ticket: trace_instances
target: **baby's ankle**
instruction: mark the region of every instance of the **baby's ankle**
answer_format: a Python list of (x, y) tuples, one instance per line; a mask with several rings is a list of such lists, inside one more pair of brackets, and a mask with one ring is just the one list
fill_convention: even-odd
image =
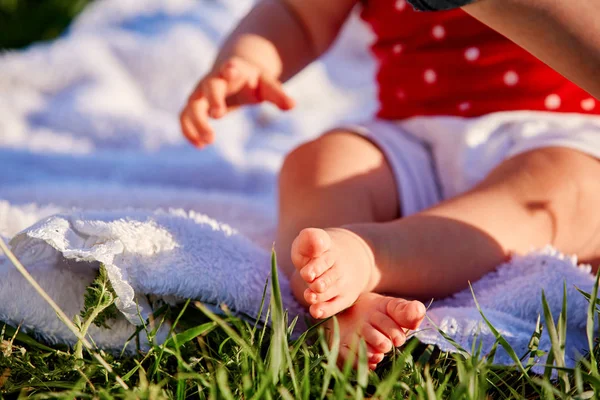
[(340, 228), (335, 228), (335, 230), (343, 231), (347, 235), (353, 239), (364, 252), (365, 258), (365, 263), (364, 268), (368, 269), (368, 274), (369, 278), (365, 285), (364, 293), (375, 292), (381, 280), (381, 276), (380, 271), (377, 265), (378, 241), (375, 236), (371, 224), (353, 224), (351, 225), (346, 225)]

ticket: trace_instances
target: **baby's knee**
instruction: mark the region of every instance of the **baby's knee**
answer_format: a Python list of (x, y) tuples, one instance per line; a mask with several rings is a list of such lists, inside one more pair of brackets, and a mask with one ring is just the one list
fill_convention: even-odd
[(314, 187), (321, 187), (340, 182), (359, 175), (364, 175), (379, 169), (385, 161), (382, 151), (368, 140), (352, 132), (344, 130), (332, 130), (317, 138), (299, 146), (287, 155), (283, 164), (280, 175), (280, 184), (292, 182), (296, 185), (308, 185)]
[(563, 231), (570, 236), (582, 225), (588, 225), (600, 226), (600, 219), (595, 211), (597, 200), (600, 195), (600, 162), (596, 159), (580, 152), (564, 148), (543, 148), (516, 156), (512, 161), (511, 169), (517, 172), (514, 179), (506, 179), (516, 199), (532, 214), (544, 211), (550, 216), (555, 226), (556, 231)]
[(582, 195), (591, 190), (598, 191), (600, 186), (594, 182), (600, 182), (600, 163), (595, 159), (574, 150), (563, 148), (542, 148), (520, 154), (506, 161), (491, 173), (485, 181), (490, 185), (508, 185), (518, 200), (525, 202), (536, 201), (557, 202), (566, 202), (570, 203), (581, 198)]
[(288, 182), (301, 181), (305, 180), (307, 176), (311, 175), (311, 170), (314, 169), (314, 164), (315, 152), (318, 151), (319, 139), (317, 139), (312, 141), (302, 144), (290, 152), (285, 158), (279, 175), (280, 183)]
[(343, 157), (340, 157), (339, 147), (342, 143), (336, 135), (326, 134), (311, 141), (301, 144), (293, 150), (286, 156), (281, 169), (279, 177), (279, 186), (284, 188), (289, 186), (293, 186), (297, 189), (302, 188), (318, 188), (326, 185), (326, 183), (342, 174), (339, 167), (343, 164)]
[(544, 148), (532, 153), (529, 163), (525, 163), (524, 168), (551, 199), (562, 197), (571, 203), (571, 207), (580, 201), (584, 201), (591, 196), (597, 198), (600, 193), (600, 164), (597, 159), (575, 150), (564, 148)]

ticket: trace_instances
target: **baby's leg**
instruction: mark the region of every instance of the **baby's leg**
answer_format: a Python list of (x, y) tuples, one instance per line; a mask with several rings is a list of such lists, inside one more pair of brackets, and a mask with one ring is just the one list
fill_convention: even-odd
[[(313, 141), (302, 145), (290, 153), (286, 158), (279, 177), (279, 218), (276, 244), (279, 265), (289, 278), (297, 271), (292, 261), (290, 250), (295, 239), (304, 228), (322, 228), (337, 227), (352, 223), (384, 222), (398, 218), (400, 208), (394, 176), (383, 154), (379, 148), (366, 139), (354, 133), (338, 130), (329, 133)], [(301, 248), (297, 251), (317, 251), (322, 249), (310, 248), (313, 241), (317, 243), (319, 238), (307, 237), (305, 245), (307, 249)], [(306, 289), (303, 284), (301, 293)]]
[[(424, 309), (421, 303), (410, 301), (400, 313), (388, 311), (380, 321), (375, 320), (384, 303), (389, 304), (390, 299), (374, 293), (385, 293), (416, 298), (444, 297), (466, 287), (468, 282), (476, 280), (505, 260), (513, 253), (525, 253), (533, 247), (540, 247), (550, 243), (563, 252), (577, 254), (582, 261), (596, 263), (600, 260), (600, 213), (596, 210), (600, 195), (600, 161), (580, 152), (564, 148), (543, 148), (519, 155), (502, 163), (479, 185), (470, 191), (417, 214), (390, 222), (353, 224), (345, 226), (335, 231), (319, 231), (323, 243), (336, 248), (336, 254), (351, 254), (336, 264), (338, 271), (348, 270), (351, 277), (358, 265), (367, 265), (369, 257), (353, 253), (356, 248), (371, 250), (373, 286), (373, 293), (360, 295), (357, 305), (339, 315), (342, 344), (349, 346), (358, 335), (365, 339), (368, 345), (370, 366), (374, 366), (390, 347), (389, 342), (375, 331), (385, 332), (395, 345), (405, 339), (396, 329), (385, 328), (391, 326), (409, 327), (418, 325), (423, 316)], [(327, 309), (330, 300), (316, 305)], [(363, 240), (362, 245), (356, 245), (350, 238)]]
[[(305, 300), (307, 294), (317, 296), (317, 300), (309, 298), (313, 316), (323, 318), (334, 314), (352, 305), (361, 293), (369, 290), (368, 281), (374, 267), (371, 250), (365, 247), (363, 239), (345, 229), (329, 228), (352, 223), (374, 223), (393, 220), (399, 217), (399, 201), (394, 176), (381, 151), (369, 141), (355, 134), (342, 131), (335, 131), (298, 148), (287, 157), (280, 175), (280, 210), (278, 235), (276, 243), (279, 264), (291, 280), (294, 293), (300, 301)], [(359, 298), (360, 307), (353, 307), (339, 316), (341, 335), (345, 342), (351, 341), (358, 333), (367, 341), (371, 365), (375, 365), (392, 346), (403, 344), (405, 328), (414, 329), (424, 317), (424, 306), (417, 302), (411, 302), (376, 295)], [(322, 229), (304, 229), (308, 227), (326, 228)], [(307, 283), (315, 290), (307, 290)]]
[(370, 243), (380, 278), (376, 285), (376, 292), (423, 298), (445, 296), (466, 287), (468, 281), (473, 281), (492, 270), (512, 253), (523, 253), (550, 243), (563, 252), (578, 255), (581, 260), (597, 263), (600, 259), (600, 215), (597, 206), (600, 195), (600, 161), (577, 151), (564, 148), (543, 148), (524, 153), (504, 162), (473, 190), (418, 214), (388, 223), (351, 225), (347, 227)]

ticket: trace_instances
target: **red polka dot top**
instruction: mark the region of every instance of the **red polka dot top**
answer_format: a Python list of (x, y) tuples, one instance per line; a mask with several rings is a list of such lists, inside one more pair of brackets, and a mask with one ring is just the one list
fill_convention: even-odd
[(404, 0), (368, 0), (363, 3), (362, 17), (372, 28), (377, 38), (371, 49), (379, 62), (378, 75), (380, 109), (377, 116), (386, 119), (400, 119), (421, 115), (450, 115), (472, 117), (498, 111), (517, 110), (538, 110), (600, 114), (600, 106), (593, 97), (511, 41), (459, 9), (448, 11), (427, 13), (414, 11)]

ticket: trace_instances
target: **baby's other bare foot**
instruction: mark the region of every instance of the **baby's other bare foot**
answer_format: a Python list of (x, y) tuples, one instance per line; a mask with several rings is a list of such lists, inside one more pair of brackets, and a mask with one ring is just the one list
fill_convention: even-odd
[[(292, 244), (291, 258), (296, 270), (295, 276), (291, 278), (297, 298), (301, 295), (309, 306), (310, 314), (317, 319), (327, 318), (351, 306), (357, 299), (359, 295), (372, 289), (372, 277), (375, 267), (373, 254), (364, 240), (349, 230), (337, 228), (333, 229), (324, 229), (309, 228), (301, 231)], [(306, 290), (302, 285), (302, 280), (306, 286)]]
[[(358, 344), (361, 337), (366, 343), (369, 368), (373, 369), (384, 359), (384, 354), (405, 343), (408, 330), (413, 330), (418, 328), (424, 318), (426, 310), (425, 306), (419, 301), (410, 301), (398, 298), (384, 296), (374, 293), (368, 293), (360, 295), (354, 305), (336, 316), (339, 324), (340, 350), (338, 362), (341, 365), (351, 357), (356, 363), (358, 359)], [(330, 345), (333, 320), (325, 322), (330, 335)]]

